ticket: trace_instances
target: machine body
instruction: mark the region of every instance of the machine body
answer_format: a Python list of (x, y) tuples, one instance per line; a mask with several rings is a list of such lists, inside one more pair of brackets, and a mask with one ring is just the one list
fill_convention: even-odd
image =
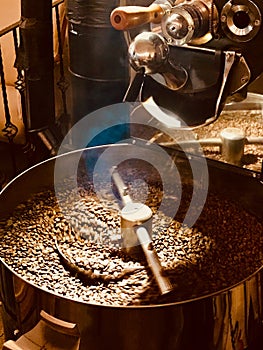
[[(142, 28), (142, 32), (133, 38), (129, 48), (129, 56), (132, 67), (145, 77), (138, 92), (139, 98), (143, 102), (152, 97), (156, 105), (164, 109), (191, 127), (207, 124), (217, 119), (227, 101), (240, 101), (246, 97), (247, 86), (261, 74), (263, 66), (262, 56), (263, 52), (262, 42), (263, 38), (262, 17), (263, 5), (259, 0), (245, 0), (171, 1), (157, 0), (150, 6), (146, 8), (134, 6), (120, 7), (114, 10), (111, 15), (111, 23), (117, 30), (128, 30), (135, 27)], [(149, 22), (148, 32), (141, 25)]]

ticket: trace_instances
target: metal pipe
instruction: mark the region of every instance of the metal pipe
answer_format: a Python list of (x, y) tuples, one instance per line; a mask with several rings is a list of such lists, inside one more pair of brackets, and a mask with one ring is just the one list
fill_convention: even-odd
[(54, 77), (53, 40), (52, 11), (52, 0), (21, 0), (21, 20), (20, 25), (21, 41), (16, 62), (16, 66), (22, 69), (25, 74), (25, 90), (27, 118), (27, 130), (30, 132), (40, 131), (46, 128), (55, 121)]

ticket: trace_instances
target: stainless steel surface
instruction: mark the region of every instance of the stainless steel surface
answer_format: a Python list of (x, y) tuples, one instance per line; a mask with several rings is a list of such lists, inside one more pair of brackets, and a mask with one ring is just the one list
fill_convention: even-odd
[(121, 227), (123, 242), (123, 246), (126, 252), (133, 257), (137, 258), (141, 256), (140, 242), (136, 233), (136, 227), (143, 225), (147, 228), (149, 237), (150, 238), (152, 231), (152, 212), (149, 207), (142, 203), (134, 202), (130, 202), (122, 208), (120, 213), (121, 217)]
[(168, 88), (174, 91), (184, 87), (188, 77), (187, 71), (183, 67), (174, 64), (168, 60), (169, 52), (169, 46), (161, 35), (151, 32), (143, 32), (138, 35), (135, 38), (131, 43), (128, 50), (131, 66), (137, 71), (143, 70), (143, 73), (150, 75), (158, 82)]
[(143, 32), (136, 36), (136, 37), (129, 47), (129, 58), (132, 66), (135, 70), (139, 70), (144, 67), (146, 75), (157, 72), (158, 70), (167, 60), (169, 52), (169, 47), (166, 41), (158, 34), (150, 32)]
[[(161, 61), (154, 45), (145, 44), (144, 57), (147, 57), (148, 62), (136, 66), (145, 67), (145, 75), (141, 82), (141, 88), (133, 98), (144, 102), (151, 97), (159, 107), (166, 110), (170, 117), (181, 118), (190, 128), (209, 124), (217, 119), (228, 100), (237, 101), (245, 98), (249, 84), (254, 82), (262, 72), (263, 67), (261, 58), (263, 54), (262, 2), (258, 0), (251, 0), (225, 1), (220, 0), (198, 1), (192, 1), (182, 0), (174, 2), (163, 0), (155, 0), (153, 4), (163, 7), (162, 17), (158, 17), (158, 22), (151, 21), (150, 31), (146, 36), (157, 35), (163, 38), (168, 47), (166, 60)], [(133, 44), (142, 36), (147, 34), (141, 33), (134, 40)], [(177, 71), (173, 71), (170, 67), (176, 67)], [(170, 69), (166, 69), (169, 62)], [(153, 71), (150, 66), (154, 67)]]
[[(224, 60), (223, 76), (220, 88), (219, 93), (216, 104), (215, 112), (215, 116), (210, 119), (212, 121), (216, 120), (220, 113), (221, 112), (220, 107), (222, 103), (222, 99), (226, 86), (230, 72), (236, 60), (236, 55), (235, 51), (228, 51), (225, 53)], [(209, 120), (208, 122), (205, 124), (209, 124)]]
[(242, 158), (244, 154), (244, 149), (246, 137), (244, 132), (241, 129), (237, 128), (224, 128), (220, 134), (222, 141), (221, 151), (224, 158), (227, 162), (231, 164), (240, 165), (241, 163)]
[(259, 32), (262, 19), (260, 10), (259, 9), (255, 2), (248, 0), (243, 0), (233, 4), (233, 1), (228, 1), (224, 6), (221, 13), (221, 18), (222, 26), (223, 30), (228, 37), (232, 40), (239, 42), (246, 42), (253, 39), (257, 34)]
[(163, 34), (167, 40), (169, 44), (174, 45), (182, 45), (186, 44), (190, 42), (194, 39), (199, 39), (206, 36), (206, 40), (202, 40), (203, 43), (209, 40), (212, 37), (207, 35), (211, 28), (211, 13), (213, 5), (211, 1), (192, 1), (190, 7), (187, 2), (176, 5), (166, 12), (165, 16), (163, 16), (161, 23)]
[(134, 230), (136, 230), (136, 234), (146, 258), (148, 265), (149, 266), (158, 285), (161, 296), (171, 292), (173, 290), (173, 286), (169, 280), (165, 275), (164, 277), (163, 269), (157, 254), (153, 246), (153, 244), (148, 231), (144, 226), (139, 226), (139, 227)]
[(132, 200), (129, 194), (128, 188), (129, 187), (125, 185), (122, 179), (117, 170), (117, 166), (112, 169), (112, 178), (114, 183), (118, 190), (118, 192), (121, 198), (122, 205), (124, 206), (127, 204), (132, 202)]
[(128, 188), (124, 183), (116, 168), (112, 173), (112, 178), (116, 186), (121, 197), (123, 206), (120, 212), (121, 218), (121, 228), (124, 250), (130, 255), (134, 257), (142, 255), (139, 253), (143, 252), (149, 267), (157, 284), (161, 295), (169, 293), (173, 288), (171, 283), (167, 277), (163, 273), (163, 269), (157, 254), (153, 246), (151, 237), (152, 231), (152, 210), (145, 204), (138, 202), (133, 202), (128, 193)]
[[(262, 307), (263, 294), (262, 289), (262, 268), (243, 281), (227, 289), (219, 291), (215, 294), (178, 303), (155, 306), (108, 307), (94, 304), (81, 302), (62, 297), (56, 294), (56, 290), (49, 292), (23, 279), (13, 271), (2, 260), (1, 267), (1, 295), (3, 303), (5, 326), (8, 337), (12, 336), (15, 330), (19, 330), (19, 335), (28, 331), (39, 321), (39, 311), (43, 310), (57, 318), (77, 324), (81, 336), (80, 349), (104, 350), (110, 347), (119, 350), (158, 350), (162, 349), (171, 350), (237, 350), (239, 345), (253, 350), (261, 349), (260, 336), (262, 329), (263, 314)], [(76, 151), (42, 163), (32, 168), (15, 179), (2, 192), (0, 198), (0, 211), (1, 217), (8, 216), (18, 204), (26, 200), (33, 194), (54, 186), (54, 168), (56, 159), (60, 159), (57, 166), (61, 167), (60, 181), (71, 175), (73, 170), (71, 166), (80, 156), (82, 151)], [(209, 162), (210, 188), (238, 201), (242, 206), (256, 215), (262, 220), (263, 189), (259, 180), (242, 172), (238, 173), (228, 166), (224, 168), (217, 163)], [(97, 147), (88, 151), (89, 159), (93, 159), (94, 152), (102, 152), (106, 147)], [(119, 152), (127, 153), (130, 145), (120, 145)]]

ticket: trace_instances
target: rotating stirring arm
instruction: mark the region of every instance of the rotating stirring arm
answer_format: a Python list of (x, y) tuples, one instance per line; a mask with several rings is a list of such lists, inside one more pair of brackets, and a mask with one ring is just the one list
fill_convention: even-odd
[(151, 226), (152, 212), (150, 208), (144, 204), (136, 202), (133, 202), (128, 193), (128, 188), (124, 183), (115, 166), (112, 171), (112, 178), (120, 196), (123, 206), (121, 210), (121, 228), (122, 232), (124, 249), (126, 250), (128, 254), (133, 255), (138, 252), (137, 248), (141, 248), (145, 256), (148, 265), (154, 277), (159, 289), (161, 295), (165, 295), (173, 290), (172, 284), (167, 277), (163, 275), (163, 269), (157, 254), (154, 248), (150, 233), (151, 231)]

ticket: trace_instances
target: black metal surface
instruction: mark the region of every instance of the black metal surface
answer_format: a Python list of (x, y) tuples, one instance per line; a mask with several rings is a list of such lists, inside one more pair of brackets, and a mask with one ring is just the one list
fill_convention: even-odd
[(73, 114), (73, 122), (77, 121), (90, 112), (110, 104), (121, 102), (125, 93), (128, 83), (128, 70), (127, 49), (123, 33), (119, 32), (112, 28), (109, 19), (111, 11), (120, 3), (116, 0), (90, 1), (85, 1), (67, 0), (67, 13), (69, 24), (69, 33), (70, 72), (72, 76)]
[(16, 67), (25, 71), (25, 75), (27, 120), (27, 129), (32, 132), (47, 128), (55, 119), (54, 83), (53, 49), (52, 6), (52, 1), (41, 0), (36, 2), (31, 0), (22, 0), (21, 5), (21, 20), (20, 27), (21, 39), (16, 62)]
[[(262, 60), (263, 48), (262, 44), (263, 32), (263, 27), (261, 23), (259, 31), (255, 37), (251, 40), (245, 42), (241, 42), (237, 43), (228, 38), (224, 37), (221, 27), (223, 26), (219, 26), (219, 35), (222, 36), (222, 41), (214, 39), (206, 44), (204, 45), (208, 47), (218, 48), (223, 46), (224, 50), (226, 48), (232, 47), (239, 50), (245, 58), (248, 65), (251, 71), (251, 82), (255, 80), (262, 72), (263, 65), (262, 64)], [(228, 1), (222, 0), (215, 0), (214, 2), (220, 14), (223, 7)], [(263, 4), (261, 0), (253, 0), (253, 2), (259, 9), (262, 13), (263, 8)], [(238, 2), (232, 1), (233, 4), (237, 3), (238, 4), (243, 3), (242, 1)]]

